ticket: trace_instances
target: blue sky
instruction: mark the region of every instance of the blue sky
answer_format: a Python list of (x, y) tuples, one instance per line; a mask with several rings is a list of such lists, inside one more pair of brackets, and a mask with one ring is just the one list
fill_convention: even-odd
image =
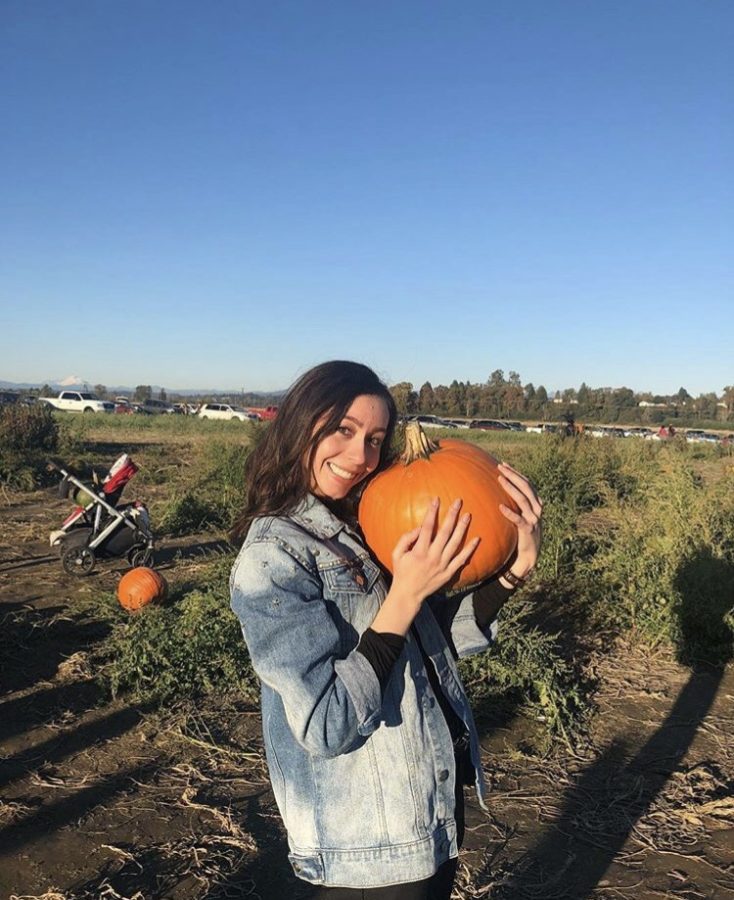
[(489, 0), (481, 2), (214, 2), (4, 0), (0, 8), (0, 204), (0, 380), (37, 381), (77, 374), (92, 383), (260, 389), (282, 389), (308, 366), (329, 358), (355, 358), (371, 364), (389, 382), (484, 381), (495, 368), (552, 389), (610, 385), (669, 394), (684, 385), (693, 395), (734, 383), (734, 54), (734, 5), (728, 0)]

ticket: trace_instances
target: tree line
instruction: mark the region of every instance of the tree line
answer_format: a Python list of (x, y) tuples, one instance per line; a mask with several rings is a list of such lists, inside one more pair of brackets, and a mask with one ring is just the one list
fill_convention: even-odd
[(571, 388), (555, 392), (552, 397), (543, 385), (523, 384), (518, 373), (510, 370), (508, 377), (499, 368), (483, 383), (452, 381), (450, 385), (433, 385), (427, 381), (417, 391), (412, 383), (403, 381), (389, 388), (401, 414), (429, 414), (461, 418), (535, 419), (554, 421), (571, 416), (578, 420), (607, 422), (659, 424), (674, 419), (695, 421), (734, 422), (734, 385), (724, 387), (721, 397), (712, 392), (694, 397), (682, 386), (676, 394), (668, 396), (654, 395), (648, 392), (637, 393), (629, 388), (593, 388), (584, 383), (577, 389)]
[[(628, 387), (612, 388), (592, 388), (583, 382), (578, 389), (570, 388), (550, 394), (544, 385), (523, 384), (517, 372), (511, 370), (506, 378), (502, 369), (493, 371), (484, 384), (453, 380), (450, 385), (433, 385), (427, 381), (417, 390), (411, 382), (401, 382), (389, 387), (401, 415), (426, 414), (469, 419), (482, 418), (557, 421), (571, 416), (580, 421), (656, 424), (677, 420), (683, 425), (698, 422), (734, 423), (734, 384), (724, 387), (721, 396), (713, 392), (703, 393), (694, 398), (683, 386), (673, 395), (654, 395), (649, 392), (635, 392)], [(196, 401), (216, 400), (249, 406), (277, 405), (284, 393), (235, 392), (183, 397), (164, 388), (154, 391), (150, 385), (137, 385), (131, 397), (137, 403), (153, 397), (165, 401), (183, 400)], [(94, 392), (102, 399), (109, 399), (109, 392), (103, 384), (94, 385)], [(42, 397), (53, 391), (47, 384), (39, 392)]]

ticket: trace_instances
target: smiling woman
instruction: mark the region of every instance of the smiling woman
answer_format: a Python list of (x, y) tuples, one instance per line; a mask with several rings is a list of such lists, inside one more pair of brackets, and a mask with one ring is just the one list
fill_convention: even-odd
[[(382, 469), (388, 462), (384, 450), (390, 446), (397, 416), (394, 401), (387, 388), (368, 367), (356, 363), (336, 361), (317, 366), (303, 375), (289, 390), (276, 417), (247, 461), (247, 502), (233, 529), (233, 539), (238, 542), (244, 540), (253, 518), (264, 515), (280, 515), (288, 512), (319, 486), (315, 481), (317, 464), (316, 457), (324, 441), (332, 447), (346, 450), (350, 433), (369, 424), (372, 430), (381, 425), (380, 433), (370, 434), (370, 445), (379, 442), (376, 464), (363, 477)], [(367, 398), (383, 404), (386, 417), (379, 422), (364, 423), (358, 414), (346, 418), (357, 398)], [(328, 453), (342, 470), (341, 482), (357, 472), (351, 459), (335, 449)], [(336, 484), (325, 485), (322, 495), (326, 500), (342, 501), (362, 479), (355, 478), (349, 481), (348, 490), (332, 497), (331, 490)], [(361, 469), (372, 454), (371, 446), (359, 464)], [(346, 506), (338, 504), (340, 514), (346, 514)], [(360, 413), (366, 417), (360, 403)]]
[(316, 496), (327, 499), (341, 500), (361, 481), (376, 470), (380, 462), (381, 450), (390, 421), (390, 411), (384, 398), (372, 395), (361, 395), (355, 399), (345, 414), (337, 430), (319, 443), (313, 460), (310, 487)]
[[(484, 650), (495, 635), (495, 614), (513, 590), (496, 577), (471, 594), (446, 599), (439, 593), (469, 560), (481, 539), (466, 540), (470, 517), (462, 514), (460, 497), (442, 511), (436, 498), (420, 525), (398, 539), (392, 552), (391, 579), (366, 548), (355, 517), (361, 487), (386, 467), (397, 411), (388, 389), (367, 366), (336, 360), (310, 370), (291, 388), (266, 435), (247, 460), (248, 496), (232, 537), (243, 543), (231, 574), (231, 600), (262, 687), (264, 742), (274, 793), (288, 833), (291, 863), (296, 876), (315, 885), (312, 897), (339, 900), (368, 896), (377, 900), (449, 900), (464, 829), (463, 785), (473, 784), (483, 805), (485, 790), (477, 732), (456, 665), (456, 658)], [(507, 470), (508, 490), (515, 493), (519, 510), (510, 521), (524, 536), (522, 563), (532, 568), (539, 548), (539, 501), (520, 474)]]

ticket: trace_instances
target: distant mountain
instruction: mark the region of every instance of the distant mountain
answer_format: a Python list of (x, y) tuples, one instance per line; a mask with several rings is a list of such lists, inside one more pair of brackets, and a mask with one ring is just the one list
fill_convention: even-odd
[[(60, 381), (52, 379), (43, 382), (23, 383), (0, 380), (0, 389), (20, 391), (39, 388), (45, 384), (52, 388), (53, 393), (66, 389), (94, 389), (94, 383), (86, 381), (75, 375), (70, 375)], [(220, 395), (233, 397), (242, 396), (242, 388), (230, 389), (215, 388), (187, 389), (179, 389), (165, 388), (168, 395), (185, 396), (211, 396)], [(108, 395), (133, 395), (135, 387), (120, 385), (106, 385)], [(247, 395), (255, 397), (282, 397), (285, 393), (284, 389), (279, 391), (245, 391)], [(151, 385), (151, 390), (154, 397), (158, 395), (162, 388), (157, 385)]]
[(11, 390), (27, 390), (33, 388), (40, 387), (39, 383), (17, 383), (0, 380), (0, 389)]

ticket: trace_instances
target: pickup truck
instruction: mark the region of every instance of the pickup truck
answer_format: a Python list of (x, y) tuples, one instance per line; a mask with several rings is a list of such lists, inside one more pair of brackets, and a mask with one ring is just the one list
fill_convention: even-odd
[(39, 401), (50, 405), (55, 409), (63, 411), (91, 413), (89, 412), (113, 412), (115, 408), (115, 403), (100, 400), (95, 394), (87, 392), (71, 391), (63, 391), (56, 397), (40, 397)]
[(246, 407), (245, 411), (253, 414), (262, 421), (275, 419), (278, 411), (278, 406), (272, 406), (260, 407)]

